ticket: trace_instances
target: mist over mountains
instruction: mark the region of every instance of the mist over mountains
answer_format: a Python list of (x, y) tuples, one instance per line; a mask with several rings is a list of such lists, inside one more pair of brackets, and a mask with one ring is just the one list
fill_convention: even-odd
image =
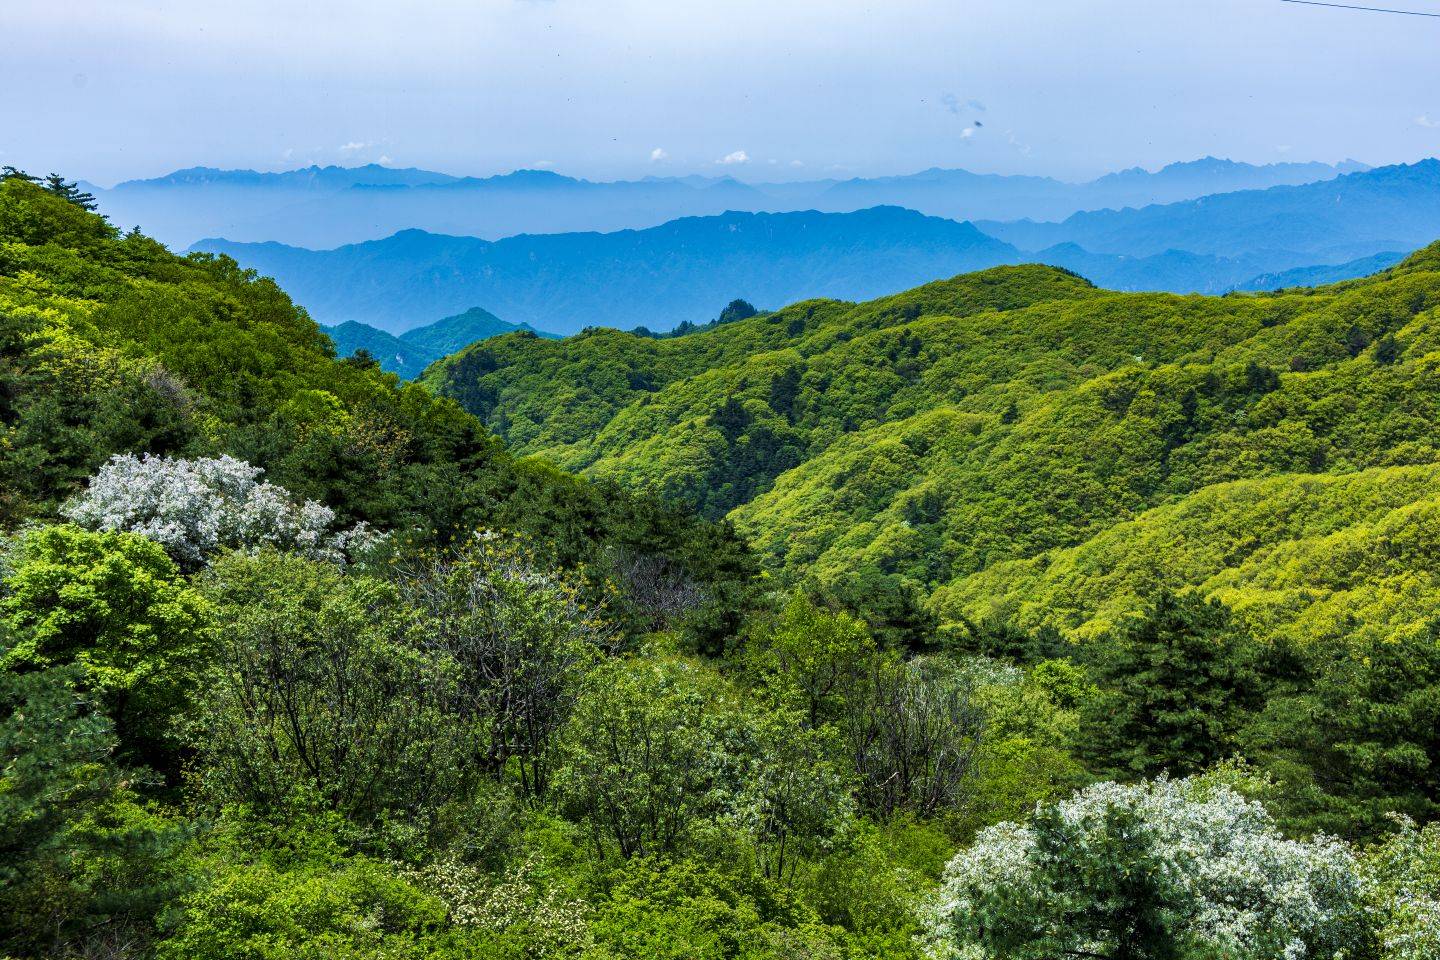
[(1367, 275), (1440, 235), (1440, 160), (1360, 171), (1321, 181), (1220, 194), (1168, 204), (1075, 214), (1061, 222), (983, 221), (977, 225), (888, 205), (853, 212), (727, 213), (679, 219), (643, 230), (520, 235), (496, 241), (410, 229), (376, 240), (325, 250), (214, 238), (196, 244), (194, 249), (225, 254), (276, 279), (324, 324), (358, 321), (395, 334), (481, 304), (506, 320), (565, 335), (596, 325), (667, 330), (684, 321), (701, 324), (736, 296), (764, 306), (817, 297), (863, 300), (975, 269), (1029, 261), (1067, 268), (1110, 290), (1216, 294)]
[(762, 306), (821, 296), (860, 300), (902, 286), (1022, 259), (1018, 249), (984, 234), (971, 225), (892, 207), (849, 213), (727, 213), (717, 217), (683, 218), (648, 230), (520, 236), (494, 241), (406, 230), (384, 239), (319, 252), (275, 243), (245, 244), (216, 239), (196, 244), (198, 250), (225, 254), (278, 280), (322, 324), (356, 320), (396, 333), (480, 303), (507, 320), (563, 335), (599, 325), (667, 330), (684, 321), (704, 323), (737, 296)]
[(109, 189), (94, 188), (103, 212), (119, 225), (141, 223), (160, 240), (180, 248), (208, 236), (248, 242), (271, 241), (312, 248), (328, 248), (387, 236), (404, 229), (495, 239), (519, 234), (641, 229), (687, 216), (710, 216), (730, 212), (848, 212), (883, 205), (901, 206), (930, 215), (963, 220), (1059, 220), (1080, 211), (1164, 203), (1218, 193), (1316, 182), (1368, 168), (1356, 162), (1254, 165), (1209, 157), (1149, 171), (1134, 167), (1087, 183), (1069, 183), (1046, 177), (994, 175), (935, 168), (904, 176), (745, 184), (731, 177), (652, 177), (631, 181), (595, 182), (537, 169), (480, 178), (378, 166), (308, 168), (280, 173), (190, 167), (156, 179), (125, 181)]
[(1431, 158), (1412, 164), (1381, 167), (1320, 182), (1218, 194), (1187, 201), (1141, 208), (1077, 213), (1059, 223), (1011, 222), (981, 222), (981, 228), (1024, 249), (1040, 249), (1060, 242), (1075, 243), (1092, 252), (1145, 256), (1181, 248), (1194, 253), (1234, 256), (1263, 251), (1285, 252), (1328, 263), (1423, 245), (1436, 236), (1440, 220), (1440, 160)]

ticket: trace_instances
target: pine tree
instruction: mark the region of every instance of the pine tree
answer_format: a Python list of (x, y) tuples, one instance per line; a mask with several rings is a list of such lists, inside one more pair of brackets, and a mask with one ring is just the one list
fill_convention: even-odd
[(80, 189), (77, 182), (67, 181), (58, 174), (52, 173), (45, 178), (45, 189), (50, 192), (88, 211), (93, 211), (97, 209), (98, 203), (93, 194)]
[(1241, 717), (1259, 689), (1259, 676), (1248, 658), (1249, 652), (1225, 605), (1193, 593), (1181, 594), (1162, 589), (1144, 615), (1118, 628), (1109, 639), (1096, 645), (1097, 654), (1091, 670), (1098, 692), (1085, 707), (1085, 728), (1091, 735), (1083, 750), (1097, 771), (1115, 777), (1152, 776), (1167, 771), (1179, 776), (1198, 771), (1230, 754)]
[(39, 183), (38, 178), (28, 173), (13, 166), (7, 165), (0, 168), (0, 182), (16, 179), (30, 183)]

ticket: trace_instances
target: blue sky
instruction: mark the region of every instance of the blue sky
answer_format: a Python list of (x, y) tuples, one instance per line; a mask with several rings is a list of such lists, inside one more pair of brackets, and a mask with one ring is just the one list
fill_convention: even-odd
[[(442, 0), (360, 2), (91, 0), (10, 0), (0, 5), (0, 162), (106, 183), (192, 165), (283, 169), (310, 163), (382, 162), (480, 175), (527, 166), (598, 178), (723, 172), (752, 180), (903, 173), (936, 165), (1082, 179), (1112, 169), (1214, 154), (1258, 162), (1305, 159), (1399, 162), (1440, 153), (1440, 20), (1346, 11), (1264, 0), (805, 0)], [(1440, 0), (1387, 0), (1387, 5), (1440, 13)]]

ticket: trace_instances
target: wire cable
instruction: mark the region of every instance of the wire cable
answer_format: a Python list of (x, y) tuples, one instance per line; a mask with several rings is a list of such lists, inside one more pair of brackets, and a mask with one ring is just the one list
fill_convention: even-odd
[(1281, 2), (1339, 9), (1396, 14), (1423, 17), (1440, 18), (1440, 13), (1384, 8), (1325, 2), (1318, 0), (1281, 0)]

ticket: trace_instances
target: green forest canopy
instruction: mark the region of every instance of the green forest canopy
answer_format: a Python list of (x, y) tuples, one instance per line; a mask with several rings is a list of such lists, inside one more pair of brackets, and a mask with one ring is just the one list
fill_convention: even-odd
[(1217, 297), (1109, 293), (1056, 269), (1034, 266), (995, 268), (863, 304), (813, 301), (679, 338), (655, 340), (600, 328), (557, 343), (512, 336), (473, 346), (428, 370), (423, 382), (473, 411), (514, 448), (732, 520), (769, 568), (785, 578), (896, 605), (911, 599), (947, 623), (995, 617), (1089, 636), (1103, 631), (1159, 586), (1200, 586), (1223, 597), (1262, 633), (1310, 639), (1367, 630), (1413, 629), (1437, 600), (1433, 543), (1440, 322), (1440, 245), (1373, 277), (1322, 288)]

